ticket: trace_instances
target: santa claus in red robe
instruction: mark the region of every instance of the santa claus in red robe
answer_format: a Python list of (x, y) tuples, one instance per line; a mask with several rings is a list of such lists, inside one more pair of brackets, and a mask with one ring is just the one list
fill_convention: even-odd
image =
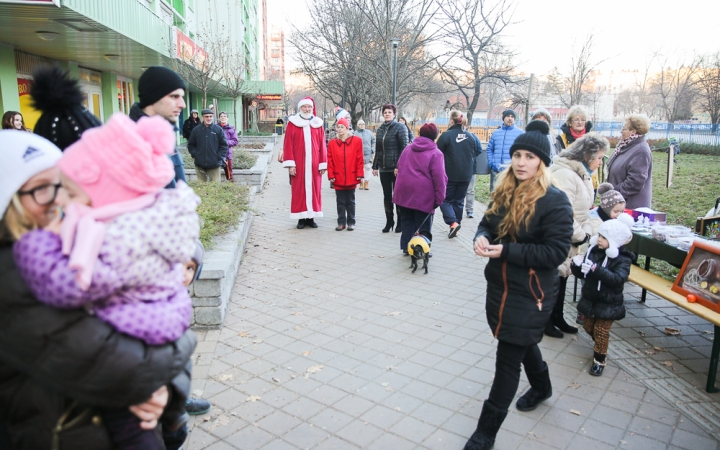
[(292, 197), (291, 206), (291, 218), (298, 219), (297, 229), (301, 229), (305, 227), (317, 228), (314, 218), (323, 216), (321, 190), (322, 176), (327, 168), (327, 155), (323, 120), (316, 116), (314, 100), (310, 97), (305, 97), (298, 104), (299, 113), (289, 117), (284, 139), (283, 154), (283, 166), (288, 168), (290, 172)]

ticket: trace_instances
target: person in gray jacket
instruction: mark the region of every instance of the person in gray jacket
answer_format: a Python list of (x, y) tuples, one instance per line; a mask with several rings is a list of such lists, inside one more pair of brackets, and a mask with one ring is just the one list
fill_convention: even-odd
[(192, 132), (188, 141), (188, 150), (194, 161), (198, 180), (203, 181), (221, 181), (221, 169), (226, 163), (226, 159), (228, 152), (228, 144), (223, 129), (218, 125), (213, 123), (214, 113), (209, 109), (202, 109), (203, 124), (195, 127)]
[(618, 143), (607, 164), (607, 179), (626, 200), (626, 208), (631, 209), (642, 207), (651, 207), (652, 197), (652, 158), (651, 151), (645, 136), (649, 130), (651, 123), (649, 118), (644, 115), (636, 114), (628, 116), (621, 131), (622, 138)]
[(365, 168), (365, 173), (366, 177), (360, 182), (360, 189), (369, 190), (369, 180), (368, 176), (371, 171), (373, 151), (376, 145), (376, 138), (373, 132), (365, 128), (365, 123), (363, 119), (360, 119), (357, 123), (357, 129), (354, 134), (362, 139), (363, 145), (363, 152)]

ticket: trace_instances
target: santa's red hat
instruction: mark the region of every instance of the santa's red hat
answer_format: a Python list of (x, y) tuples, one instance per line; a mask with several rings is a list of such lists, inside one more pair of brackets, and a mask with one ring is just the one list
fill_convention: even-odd
[(301, 106), (306, 105), (311, 105), (313, 108), (313, 115), (317, 115), (316, 112), (316, 108), (315, 103), (313, 98), (309, 96), (307, 96), (299, 101), (298, 104), (298, 108), (299, 110)]

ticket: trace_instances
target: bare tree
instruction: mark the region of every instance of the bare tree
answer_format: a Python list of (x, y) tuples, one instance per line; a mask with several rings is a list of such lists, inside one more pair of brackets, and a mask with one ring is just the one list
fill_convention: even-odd
[(692, 116), (692, 106), (697, 92), (695, 84), (695, 79), (703, 59), (695, 57), (688, 65), (680, 64), (678, 68), (671, 68), (667, 59), (664, 60), (661, 70), (654, 79), (652, 83), (652, 89), (658, 100), (660, 109), (668, 122), (673, 123), (678, 120), (682, 120)]
[(182, 78), (203, 92), (203, 108), (207, 107), (207, 97), (209, 93), (221, 90), (224, 79), (224, 67), (226, 63), (223, 57), (224, 49), (229, 45), (228, 38), (220, 34), (205, 34), (199, 33), (197, 42), (203, 42), (202, 48), (194, 43), (181, 41), (171, 44), (170, 54), (179, 56), (170, 60), (169, 67), (176, 71)]
[(705, 58), (705, 62), (700, 69), (697, 76), (698, 100), (698, 106), (704, 112), (710, 115), (712, 126), (712, 131), (716, 133), (720, 119), (720, 52)]
[(438, 61), (443, 80), (461, 92), (466, 101), (468, 122), (471, 123), (473, 114), (482, 95), (483, 85), (488, 84), (507, 86), (518, 81), (511, 75), (515, 67), (513, 61), (515, 54), (501, 43), (501, 35), (511, 23), (513, 0), (497, 0), (490, 2), (471, 0), (440, 0), (439, 5), (441, 14), (439, 17), (440, 27), (445, 30), (442, 43), (449, 49)]
[(240, 51), (237, 47), (228, 46), (224, 49), (220, 49), (222, 62), (222, 66), (221, 70), (224, 83), (221, 90), (223, 95), (233, 99), (233, 103), (234, 125), (236, 129), (242, 130), (242, 127), (238, 128), (237, 121), (238, 121), (237, 106), (238, 99), (244, 94), (250, 92), (250, 73), (245, 62), (244, 52)]
[(391, 38), (399, 38), (397, 77), (397, 103), (403, 105), (418, 93), (429, 92), (438, 89), (432, 78), (434, 71), (434, 60), (425, 49), (432, 38), (424, 34), (433, 0), (352, 0), (346, 3), (340, 3), (333, 0), (319, 0), (309, 5), (315, 23), (305, 29), (294, 28), (288, 41), (295, 47), (303, 73), (307, 75), (318, 92), (338, 105), (342, 103), (344, 93), (345, 103), (344, 107), (351, 113), (353, 125), (361, 118), (391, 100), (393, 52), (390, 43)]
[(590, 32), (578, 52), (575, 51), (575, 44), (573, 47), (569, 70), (566, 74), (562, 74), (555, 68), (548, 77), (548, 81), (554, 92), (558, 97), (563, 105), (569, 108), (570, 107), (577, 104), (583, 104), (586, 99), (594, 90), (592, 85), (594, 72), (599, 65), (606, 60), (597, 60), (594, 56), (594, 34)]

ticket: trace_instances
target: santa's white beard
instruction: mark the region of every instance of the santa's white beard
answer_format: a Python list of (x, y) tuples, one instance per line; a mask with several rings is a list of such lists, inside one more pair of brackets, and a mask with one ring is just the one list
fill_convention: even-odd
[(312, 112), (308, 113), (306, 113), (300, 112), (299, 114), (301, 118), (309, 120), (313, 115), (312, 116)]

